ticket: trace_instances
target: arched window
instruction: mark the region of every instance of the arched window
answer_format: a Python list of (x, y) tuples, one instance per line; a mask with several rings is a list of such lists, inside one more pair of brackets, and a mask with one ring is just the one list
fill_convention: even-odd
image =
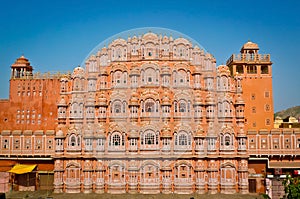
[(177, 103), (178, 102), (174, 101), (174, 111), (176, 114), (177, 110)]
[(116, 51), (116, 58), (119, 59), (123, 56), (122, 55), (121, 49), (118, 48)]
[(228, 89), (229, 82), (227, 77), (223, 75), (222, 75), (220, 79), (220, 90), (223, 91), (227, 91)]
[(115, 146), (120, 146), (121, 142), (121, 140), (120, 135), (116, 134), (114, 134), (112, 138), (112, 145)]
[(144, 104), (144, 108), (145, 112), (153, 113), (154, 112), (158, 112), (158, 104), (156, 104), (154, 100), (150, 98), (148, 99), (146, 99)]
[(120, 115), (124, 110), (122, 112), (122, 107), (123, 109), (122, 104), (120, 101), (115, 101), (113, 102), (112, 111), (113, 115)]
[(154, 142), (155, 140), (155, 135), (153, 133), (149, 132), (145, 135), (145, 144), (152, 145), (156, 142)]
[[(156, 83), (157, 79), (155, 69), (153, 68), (147, 68), (145, 71), (144, 75), (145, 79), (145, 83), (148, 84), (152, 84)], [(153, 54), (149, 55), (149, 56), (153, 56), (151, 55)], [(150, 51), (149, 53), (151, 53)]]
[(70, 145), (72, 146), (76, 146), (76, 136), (74, 134), (70, 136)]
[(124, 146), (124, 136), (122, 134), (118, 132), (115, 132), (111, 134), (110, 139), (109, 146)]
[(180, 134), (179, 137), (179, 145), (187, 145), (187, 136), (184, 134)]
[[(175, 173), (176, 173), (175, 177), (175, 181), (184, 182), (185, 182), (187, 181), (183, 179), (191, 178), (191, 168), (190, 166), (185, 164), (183, 164), (175, 166)], [(182, 180), (184, 181), (179, 181)]]
[(66, 90), (66, 82), (65, 81), (61, 81), (61, 92), (65, 92)]
[(120, 113), (121, 112), (121, 108), (120, 104), (115, 104), (114, 109), (115, 114), (116, 113)]
[(121, 84), (122, 84), (122, 72), (120, 71), (116, 71), (114, 74), (114, 79), (116, 87), (117, 86)]
[(181, 85), (185, 85), (187, 81), (187, 73), (183, 70), (179, 70), (177, 74), (178, 82), (179, 80), (178, 84)]
[(179, 104), (179, 112), (186, 112), (186, 102), (182, 100), (181, 100)]
[(220, 137), (220, 143), (222, 147), (225, 147), (222, 149), (230, 149), (233, 145), (233, 136), (231, 134), (227, 133), (223, 134), (221, 134)]
[(79, 78), (75, 78), (74, 81), (74, 85), (73, 90), (77, 91), (80, 90), (80, 79)]
[(182, 131), (176, 135), (175, 140), (175, 145), (184, 146), (191, 145), (191, 136), (187, 133), (183, 131)]
[(147, 130), (143, 135), (142, 139), (141, 140), (141, 144), (144, 145), (158, 145), (158, 133), (155, 133), (155, 132), (151, 130)]
[(231, 145), (231, 140), (230, 135), (226, 134), (228, 135), (225, 135), (225, 146), (227, 146)]
[(154, 102), (152, 101), (146, 101), (145, 106), (145, 111), (148, 112), (154, 112)]
[(75, 147), (80, 146), (81, 141), (80, 136), (75, 136), (77, 135), (73, 134), (71, 136), (70, 134), (69, 141), (69, 146), (71, 147)]

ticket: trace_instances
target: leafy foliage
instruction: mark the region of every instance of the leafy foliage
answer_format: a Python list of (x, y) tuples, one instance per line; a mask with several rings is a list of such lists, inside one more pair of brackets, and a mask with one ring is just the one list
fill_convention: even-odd
[(283, 180), (283, 184), (285, 188), (285, 194), (284, 198), (291, 199), (299, 199), (300, 197), (300, 178), (298, 177), (296, 177), (292, 178), (292, 177), (288, 175), (284, 181)]

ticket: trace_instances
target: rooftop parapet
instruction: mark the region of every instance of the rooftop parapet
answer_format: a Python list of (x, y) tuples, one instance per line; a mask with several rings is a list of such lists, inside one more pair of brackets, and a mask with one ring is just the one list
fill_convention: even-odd
[(227, 60), (226, 65), (230, 65), (233, 62), (271, 62), (270, 59), (270, 54), (234, 54)]

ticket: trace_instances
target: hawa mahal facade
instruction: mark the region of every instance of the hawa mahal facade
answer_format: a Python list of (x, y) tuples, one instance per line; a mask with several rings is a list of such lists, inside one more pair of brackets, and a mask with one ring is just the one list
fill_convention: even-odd
[[(21, 56), (11, 66), (11, 74), (9, 99), (0, 100), (0, 162), (3, 179), (8, 179), (6, 190), (12, 184), (20, 190), (28, 190), (53, 188), (54, 192), (117, 193), (233, 193), (266, 192), (265, 178), (285, 169), (299, 168), (300, 129), (273, 129), (272, 63), (268, 54), (260, 54), (258, 45), (248, 40), (242, 47), (239, 54), (233, 54), (224, 65), (216, 66), (216, 59), (200, 46), (191, 42), (188, 38), (167, 36), (153, 32), (147, 32), (132, 37), (114, 39), (106, 46), (99, 49), (85, 60), (85, 67), (77, 67), (70, 73), (45, 74), (33, 73), (33, 68), (25, 57)], [(37, 165), (35, 172), (31, 175), (32, 183), (24, 184), (24, 176), (7, 173), (16, 163)]]

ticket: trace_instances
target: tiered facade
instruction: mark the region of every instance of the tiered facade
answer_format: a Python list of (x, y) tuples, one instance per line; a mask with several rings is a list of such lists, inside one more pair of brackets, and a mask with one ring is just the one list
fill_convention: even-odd
[[(216, 66), (216, 61), (213, 56), (185, 38), (175, 38), (150, 32), (124, 39), (118, 38), (89, 57), (85, 63), (85, 68), (76, 67), (71, 74), (42, 75), (33, 73), (29, 61), (21, 56), (12, 67), (10, 99), (0, 101), (1, 111), (1, 164), (8, 168), (15, 163), (29, 163), (38, 163), (38, 170), (53, 171), (53, 187), (55, 192), (86, 193), (205, 193), (248, 193), (250, 178), (267, 172), (269, 161), (286, 161), (277, 157), (272, 148), (284, 149), (283, 140), (289, 143), (290, 150), (300, 148), (297, 130), (288, 131), (288, 138), (284, 135), (287, 131), (273, 130), (273, 108), (271, 63), (270, 56), (258, 54), (258, 45), (249, 41), (241, 48), (241, 54), (231, 56), (226, 65)], [(257, 191), (263, 191), (264, 186), (259, 175)], [(274, 136), (278, 143), (270, 144)], [(4, 107), (8, 107), (6, 111), (2, 111)]]
[(241, 78), (230, 78), (230, 69), (226, 66), (215, 67), (215, 59), (208, 53), (183, 38), (163, 37), (153, 33), (148, 33), (142, 36), (115, 40), (106, 48), (102, 48), (96, 55), (90, 56), (86, 63), (86, 68), (77, 67), (70, 76), (61, 79), (60, 100), (58, 104), (58, 126), (56, 130), (55, 175), (54, 188), (56, 192), (98, 192), (121, 193), (129, 192), (154, 193), (193, 193), (215, 193), (219, 190), (223, 193), (248, 192), (248, 170), (246, 145), (247, 139), (244, 129), (244, 109), (245, 105), (242, 96)]

